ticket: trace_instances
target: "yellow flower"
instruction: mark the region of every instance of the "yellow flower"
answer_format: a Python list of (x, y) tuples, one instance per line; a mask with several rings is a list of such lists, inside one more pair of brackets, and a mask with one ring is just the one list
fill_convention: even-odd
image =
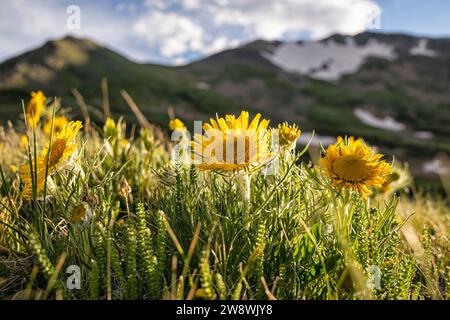
[(28, 145), (28, 139), (27, 135), (22, 135), (20, 139), (20, 144), (21, 148), (26, 149), (27, 149)]
[(30, 164), (21, 166), (20, 171), (21, 178), (25, 184), (23, 195), (26, 198), (30, 198), (32, 193), (32, 183), (33, 175), (37, 176), (35, 182), (37, 194), (43, 189), (47, 175), (50, 175), (58, 169), (64, 162), (67, 159), (72, 155), (78, 145), (72, 142), (79, 131), (82, 127), (82, 123), (80, 121), (72, 122), (67, 123), (62, 129), (61, 132), (57, 133), (50, 147), (46, 147), (43, 152), (43, 156), (37, 159), (35, 166), (33, 158), (32, 160), (31, 169)]
[(412, 178), (410, 174), (408, 164), (402, 165), (396, 162), (391, 168), (391, 172), (387, 176), (385, 181), (380, 188), (380, 192), (389, 194), (400, 190), (406, 189), (412, 184)]
[(278, 125), (278, 128), (279, 142), (281, 146), (289, 146), (295, 143), (299, 137), (301, 133), (301, 131), (295, 124), (291, 125), (290, 125), (286, 122), (283, 123)]
[(172, 120), (171, 119), (169, 123), (169, 127), (172, 131), (179, 130), (185, 130), (186, 128), (184, 124), (180, 119), (176, 118)]
[(78, 223), (83, 221), (88, 222), (92, 216), (92, 211), (87, 203), (83, 202), (75, 207), (72, 211), (70, 219), (70, 221), (74, 223)]
[[(53, 135), (54, 137), (57, 133), (61, 132), (65, 125), (69, 122), (67, 118), (63, 116), (58, 116), (53, 119)], [(49, 119), (45, 125), (44, 127), (44, 131), (48, 138), (49, 137), (50, 137), (52, 129), (52, 119)]]
[(199, 134), (194, 135), (194, 139), (191, 143), (193, 151), (194, 164), (200, 169), (213, 170), (217, 169), (230, 171), (235, 170), (239, 170), (260, 164), (265, 161), (270, 160), (268, 127), (269, 121), (264, 119), (260, 121), (261, 115), (257, 114), (249, 125), (249, 112), (243, 111), (237, 119), (234, 115), (228, 115), (224, 118), (210, 119), (210, 123), (205, 124), (203, 128), (205, 132), (203, 135)]
[(126, 139), (121, 139), (120, 142), (121, 147), (124, 149), (125, 149), (130, 146), (130, 141)]
[(61, 165), (66, 159), (70, 157), (77, 147), (77, 143), (71, 143), (81, 128), (83, 127), (81, 121), (71, 121), (62, 128), (61, 132), (58, 133), (52, 143), (51, 148), (45, 148), (43, 154), (43, 158), (50, 168), (55, 168)]
[(391, 185), (395, 182), (399, 180), (400, 177), (398, 173), (395, 172), (388, 174), (385, 181), (380, 188), (380, 191), (384, 192), (382, 193), (386, 193), (391, 190)]
[(115, 122), (112, 118), (108, 118), (105, 123), (103, 129), (106, 137), (108, 138), (117, 137), (119, 132), (118, 126), (117, 126)]
[(386, 180), (387, 175), (390, 173), (390, 164), (380, 159), (384, 156), (377, 153), (370, 147), (365, 144), (361, 138), (356, 140), (351, 136), (346, 142), (342, 137), (338, 137), (337, 142), (327, 147), (326, 154), (320, 160), (320, 164), (327, 176), (331, 178), (334, 186), (340, 188), (350, 188), (358, 191), (363, 197), (367, 197), (371, 193), (368, 187), (376, 187), (380, 188)]
[(34, 127), (39, 121), (47, 99), (41, 90), (37, 92), (32, 92), (31, 95), (32, 97), (27, 106), (26, 112), (26, 116), (28, 124), (32, 127)]

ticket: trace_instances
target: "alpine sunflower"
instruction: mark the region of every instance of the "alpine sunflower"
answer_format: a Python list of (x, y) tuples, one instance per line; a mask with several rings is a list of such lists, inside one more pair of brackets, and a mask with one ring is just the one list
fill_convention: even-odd
[(27, 106), (26, 112), (26, 116), (28, 124), (32, 127), (34, 127), (39, 121), (41, 117), (42, 111), (44, 110), (45, 104), (45, 103), (47, 99), (42, 91), (38, 91), (36, 92), (32, 92), (31, 95), (32, 97)]
[(401, 165), (397, 162), (391, 166), (391, 172), (387, 176), (385, 181), (381, 187), (380, 190), (381, 193), (390, 194), (399, 190), (406, 190), (410, 186), (412, 182), (412, 178), (410, 173), (408, 164)]
[(261, 115), (257, 114), (249, 124), (249, 113), (243, 110), (238, 118), (233, 115), (226, 115), (224, 119), (216, 116), (216, 120), (212, 119), (203, 126), (204, 134), (195, 134), (191, 145), (193, 152), (194, 163), (199, 169), (206, 170), (224, 170), (228, 171), (241, 170), (250, 166), (254, 166), (270, 160), (268, 127), (269, 121), (265, 119), (260, 120)]
[(325, 173), (332, 181), (334, 186), (340, 188), (350, 188), (358, 191), (363, 197), (367, 197), (371, 192), (369, 188), (374, 187), (381, 188), (390, 172), (390, 165), (382, 159), (383, 155), (377, 153), (370, 146), (366, 145), (362, 139), (355, 139), (353, 136), (345, 140), (341, 137), (338, 137), (337, 142), (327, 148), (325, 155), (320, 160), (320, 165), (323, 169)]
[(25, 135), (21, 135), (20, 140), (20, 144), (21, 148), (26, 149), (27, 149), (28, 145), (28, 139), (27, 135), (23, 134)]
[(50, 137), (52, 130), (52, 122), (53, 124), (53, 135), (54, 137), (57, 133), (61, 132), (64, 127), (69, 121), (66, 117), (62, 116), (58, 116), (53, 119), (49, 119), (44, 126), (44, 133), (48, 136), (46, 137)]
[(186, 129), (185, 125), (180, 119), (176, 118), (171, 120), (170, 120), (169, 124), (169, 128), (173, 131), (178, 130), (184, 130)]
[(79, 131), (82, 127), (82, 123), (79, 121), (71, 121), (63, 127), (61, 131), (57, 134), (51, 145), (51, 146), (44, 148), (42, 157), (36, 159), (36, 166), (33, 159), (31, 165), (29, 164), (21, 166), (20, 173), (22, 180), (25, 184), (23, 195), (26, 198), (30, 198), (32, 193), (32, 184), (33, 174), (36, 178), (36, 193), (40, 192), (44, 187), (45, 182), (47, 175), (51, 175), (53, 173), (72, 155), (78, 145), (72, 142)]
[(295, 147), (295, 143), (299, 137), (301, 133), (301, 131), (295, 124), (291, 125), (290, 125), (286, 122), (283, 123), (278, 125), (278, 130), (279, 142), (281, 146), (290, 146), (294, 145)]

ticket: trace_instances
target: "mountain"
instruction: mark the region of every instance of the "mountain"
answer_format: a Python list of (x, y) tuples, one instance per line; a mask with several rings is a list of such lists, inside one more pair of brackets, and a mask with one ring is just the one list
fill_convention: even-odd
[(237, 112), (242, 108), (255, 112), (259, 112), (271, 119), (272, 125), (285, 120), (298, 123), (304, 131), (303, 142), (316, 130), (314, 144), (330, 142), (337, 135), (350, 134), (363, 137), (389, 155), (394, 155), (401, 160), (408, 160), (415, 174), (422, 177), (435, 177), (440, 165), (430, 161), (441, 152), (450, 154), (450, 39), (433, 39), (400, 34), (365, 33), (354, 36), (335, 35), (319, 41), (286, 43), (278, 41), (256, 41), (231, 50), (227, 50), (182, 67), (168, 67), (132, 62), (116, 53), (89, 40), (70, 37), (47, 43), (41, 47), (0, 64), (0, 115), (2, 120), (16, 119), (20, 111), (20, 99), (27, 99), (31, 90), (42, 89), (50, 96), (62, 96), (64, 106), (71, 106), (74, 114), (80, 113), (70, 88), (77, 88), (91, 107), (100, 110), (102, 103), (100, 84), (103, 77), (108, 79), (111, 105), (114, 115), (123, 114), (130, 121), (135, 120), (119, 93), (121, 89), (127, 90), (151, 122), (166, 124), (168, 106), (173, 107), (177, 115), (186, 120), (206, 119), (214, 113)]
[[(76, 88), (82, 95), (87, 103), (94, 108), (101, 111), (102, 101), (101, 84), (102, 78), (106, 78), (108, 82), (112, 111), (117, 115), (122, 114), (130, 121), (136, 121), (120, 94), (120, 89), (125, 89), (136, 101), (151, 121), (164, 123), (168, 120), (167, 111), (169, 106), (177, 106), (181, 116), (195, 117), (212, 109), (224, 111), (230, 109), (237, 110), (238, 105), (227, 99), (212, 92), (199, 89), (195, 80), (187, 75), (179, 73), (176, 69), (157, 65), (135, 63), (116, 53), (89, 40), (67, 37), (57, 41), (50, 41), (39, 48), (7, 61), (0, 65), (0, 115), (2, 120), (17, 119), (22, 109), (20, 103), (21, 99), (28, 100), (30, 90), (42, 89), (50, 97), (54, 96), (63, 97), (63, 106), (71, 106), (74, 113), (79, 116), (77, 104), (71, 92), (71, 88)], [(92, 116), (98, 120), (97, 112), (92, 112)]]
[(305, 132), (315, 130), (323, 143), (329, 143), (336, 135), (349, 134), (363, 137), (380, 148), (383, 152), (409, 162), (415, 175), (427, 177), (434, 176), (442, 169), (437, 160), (431, 164), (430, 160), (440, 153), (450, 153), (450, 39), (439, 39), (423, 38), (400, 34), (364, 33), (354, 36), (335, 35), (317, 42), (302, 42), (290, 43), (257, 41), (236, 49), (225, 51), (181, 69), (187, 74), (191, 74), (209, 84), (211, 89), (228, 98), (242, 103), (271, 116), (276, 121), (290, 120), (299, 123)]

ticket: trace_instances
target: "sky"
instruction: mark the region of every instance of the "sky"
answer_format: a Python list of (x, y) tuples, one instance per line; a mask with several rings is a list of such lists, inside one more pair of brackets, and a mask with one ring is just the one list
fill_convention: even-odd
[(79, 37), (86, 37), (121, 53), (134, 61), (173, 65), (180, 65), (257, 39), (291, 41), (302, 40), (316, 40), (335, 33), (354, 34), (368, 30), (379, 32), (397, 32), (436, 37), (450, 37), (450, 1), (442, 0), (173, 0), (78, 0), (3, 0), (0, 9), (0, 62), (39, 46), (51, 39), (57, 39), (70, 34)]

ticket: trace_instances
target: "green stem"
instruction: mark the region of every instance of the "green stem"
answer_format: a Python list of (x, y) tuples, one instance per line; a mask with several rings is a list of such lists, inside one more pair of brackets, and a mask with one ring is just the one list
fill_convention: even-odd
[(243, 205), (243, 222), (245, 229), (249, 230), (250, 224), (250, 216), (251, 194), (251, 176), (246, 172), (245, 172), (238, 175), (238, 185), (241, 192)]

